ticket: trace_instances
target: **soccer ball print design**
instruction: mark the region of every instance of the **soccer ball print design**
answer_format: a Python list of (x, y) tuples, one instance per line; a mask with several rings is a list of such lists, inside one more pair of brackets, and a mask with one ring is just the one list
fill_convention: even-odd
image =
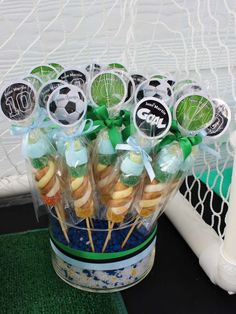
[(50, 96), (47, 105), (47, 110), (49, 115), (53, 121), (61, 126), (67, 127), (71, 127), (76, 125), (84, 116), (86, 112), (87, 107), (87, 103), (86, 98), (82, 90), (76, 86), (70, 85), (61, 86), (56, 89)]
[(135, 97), (136, 101), (137, 102), (138, 102), (142, 99), (148, 97), (154, 97), (166, 102), (170, 100), (172, 98), (173, 94), (172, 88), (170, 86), (165, 80), (150, 79), (143, 82), (138, 86)]
[(99, 73), (102, 69), (102, 66), (98, 64), (94, 63), (90, 64), (88, 64), (85, 69), (86, 69), (86, 70), (90, 75), (92, 77)]
[(145, 77), (139, 74), (132, 74), (131, 77), (133, 80), (135, 85), (135, 89), (136, 88), (143, 82), (147, 80)]

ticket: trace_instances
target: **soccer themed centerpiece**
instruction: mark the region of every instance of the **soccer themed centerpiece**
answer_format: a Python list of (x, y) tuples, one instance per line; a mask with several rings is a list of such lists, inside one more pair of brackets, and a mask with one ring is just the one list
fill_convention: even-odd
[(177, 81), (172, 77), (160, 74), (151, 75), (135, 73), (129, 73), (123, 65), (118, 63), (101, 64), (95, 63), (73, 67), (65, 67), (57, 63), (38, 65), (22, 78), (5, 85), (1, 92), (1, 112), (11, 123), (12, 136), (22, 136), (22, 153), (26, 161), (27, 169), (36, 215), (40, 216), (44, 208), (49, 216), (49, 232), (53, 266), (59, 277), (69, 284), (80, 289), (97, 292), (112, 292), (127, 288), (141, 281), (151, 270), (154, 262), (157, 227), (157, 220), (163, 212), (168, 201), (178, 189), (191, 168), (198, 155), (203, 150), (216, 154), (211, 147), (212, 141), (226, 132), (231, 118), (230, 109), (224, 101), (213, 97), (200, 84), (190, 79)]

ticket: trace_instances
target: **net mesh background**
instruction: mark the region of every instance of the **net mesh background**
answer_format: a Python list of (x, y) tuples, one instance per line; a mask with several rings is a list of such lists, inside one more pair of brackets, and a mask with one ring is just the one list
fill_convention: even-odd
[[(0, 80), (1, 86), (13, 79), (23, 77), (35, 65), (56, 61), (66, 66), (95, 62), (106, 63), (115, 61), (124, 64), (131, 73), (140, 73), (146, 75), (163, 73), (172, 75), (177, 79), (191, 78), (195, 79), (213, 95), (224, 100), (232, 107), (232, 119), (231, 128), (233, 128), (235, 116), (236, 82), (236, 0), (163, 1), (147, 0), (132, 0), (128, 1), (118, 0), (90, 1), (64, 0), (52, 1), (2, 0), (0, 7)], [(193, 170), (195, 180), (186, 180), (185, 195), (203, 217), (205, 209), (204, 204), (206, 199), (210, 205), (211, 217), (208, 223), (214, 227), (222, 238), (224, 234), (222, 214), (227, 210), (229, 191), (225, 196), (220, 189), (221, 201), (215, 206), (213, 189), (218, 177), (223, 182), (223, 170), (232, 166), (233, 153), (226, 136), (215, 143), (215, 149), (221, 153), (221, 159), (217, 160), (214, 156), (204, 153), (199, 157)], [(9, 135), (9, 124), (1, 115), (0, 126), (0, 184), (6, 194), (12, 189), (11, 182), (20, 186), (25, 172), (24, 162), (20, 150), (20, 140)], [(200, 188), (199, 176), (207, 170), (207, 187), (203, 192)], [(211, 186), (208, 179), (211, 169), (217, 169), (216, 177)], [(192, 200), (192, 189), (198, 192), (198, 202)]]

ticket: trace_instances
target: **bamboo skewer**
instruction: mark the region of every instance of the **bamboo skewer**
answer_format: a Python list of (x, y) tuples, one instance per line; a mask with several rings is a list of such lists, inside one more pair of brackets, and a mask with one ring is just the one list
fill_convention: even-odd
[(90, 226), (91, 226), (93, 230), (94, 228), (94, 226), (92, 217), (89, 217)]
[(123, 248), (126, 244), (129, 238), (137, 224), (140, 218), (140, 216), (137, 216), (134, 222), (132, 227), (130, 229), (128, 233), (121, 246), (122, 250)]
[[(108, 228), (109, 230), (112, 222), (108, 220)], [(111, 239), (111, 233), (110, 233), (108, 241), (109, 240)]]
[(55, 209), (60, 225), (65, 238), (68, 243), (70, 242), (68, 236), (67, 231), (67, 227), (64, 222), (64, 220), (62, 216), (63, 214), (64, 216), (63, 212), (64, 210), (62, 204), (57, 204), (56, 206), (55, 204)]
[(90, 226), (89, 218), (86, 218), (86, 222), (88, 235), (90, 244), (93, 252), (95, 252), (94, 246), (93, 242), (92, 235), (91, 231)]
[(109, 222), (109, 228), (107, 236), (104, 244), (102, 250), (103, 254), (105, 252), (109, 239), (110, 241), (112, 230), (113, 228), (115, 223), (113, 222)]
[(138, 229), (142, 226), (143, 222), (141, 221), (137, 227)]

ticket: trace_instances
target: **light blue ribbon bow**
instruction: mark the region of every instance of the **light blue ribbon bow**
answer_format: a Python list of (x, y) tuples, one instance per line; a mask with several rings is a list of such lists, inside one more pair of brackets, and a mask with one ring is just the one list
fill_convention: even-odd
[(57, 147), (59, 151), (59, 153), (64, 154), (63, 148), (65, 142), (69, 142), (69, 148), (68, 153), (73, 153), (75, 149), (74, 145), (75, 139), (90, 133), (94, 131), (98, 126), (94, 126), (93, 124), (93, 120), (91, 119), (87, 119), (83, 121), (82, 122), (79, 126), (73, 133), (69, 134), (68, 134), (64, 132), (59, 132), (56, 134), (55, 135), (55, 139), (57, 142)]
[(16, 124), (11, 126), (10, 131), (11, 135), (19, 136), (23, 136), (22, 143), (22, 148), (21, 148), (23, 156), (26, 157), (34, 158), (38, 158), (44, 154), (46, 154), (51, 149), (48, 141), (45, 134), (43, 134), (41, 139), (36, 143), (32, 144), (29, 145), (29, 136), (32, 130), (38, 129), (49, 128), (53, 129), (55, 126), (51, 120), (47, 119), (47, 117), (46, 113), (44, 109), (40, 108), (37, 112), (35, 117), (33, 119), (31, 124), (27, 126), (16, 125)]
[(51, 120), (46, 120), (47, 116), (45, 112), (41, 107), (38, 111), (31, 124), (27, 126), (16, 125), (12, 125), (10, 129), (11, 135), (19, 136), (20, 135), (24, 135), (30, 132), (31, 130), (41, 128), (51, 128), (55, 127), (55, 126)]
[(73, 133), (69, 134), (68, 134), (64, 132), (61, 135), (61, 139), (65, 142), (73, 142), (75, 139), (90, 133), (94, 131), (99, 126), (94, 126), (93, 124), (93, 120), (91, 119), (87, 119), (83, 121), (82, 122), (79, 126)]
[(155, 178), (155, 174), (151, 164), (152, 159), (144, 149), (140, 147), (136, 141), (133, 137), (129, 137), (127, 140), (127, 144), (117, 144), (116, 146), (116, 150), (122, 150), (131, 151), (135, 152), (140, 155), (143, 161), (144, 166), (146, 170), (151, 181)]

